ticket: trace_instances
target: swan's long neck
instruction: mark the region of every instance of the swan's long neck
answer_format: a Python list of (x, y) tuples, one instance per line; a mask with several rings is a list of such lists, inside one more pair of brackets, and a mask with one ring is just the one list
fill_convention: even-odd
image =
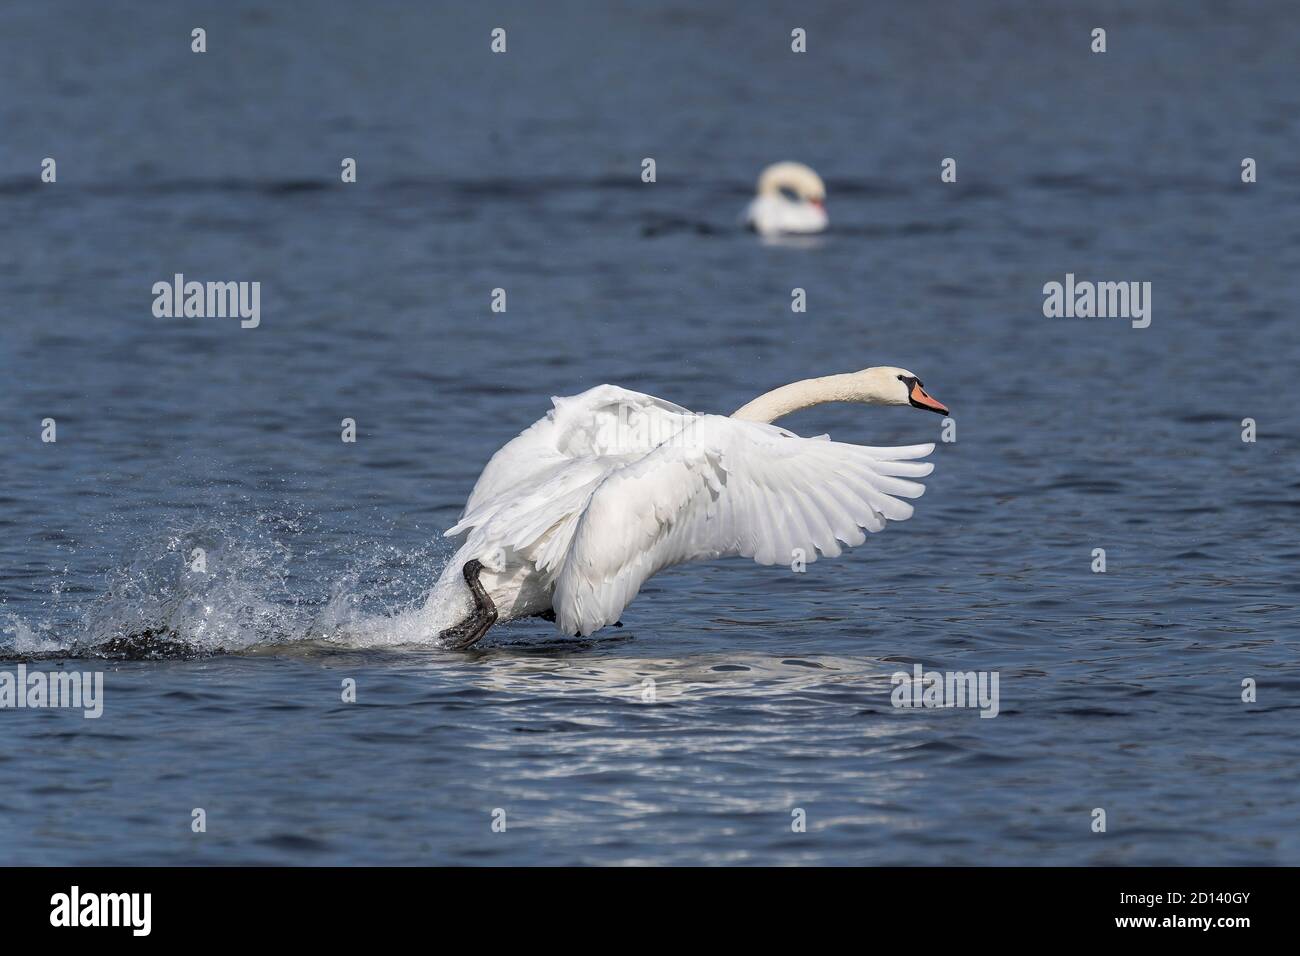
[(762, 394), (733, 413), (732, 418), (750, 421), (769, 423), (789, 414), (824, 403), (839, 401), (863, 401), (861, 389), (853, 374), (839, 374), (795, 382)]

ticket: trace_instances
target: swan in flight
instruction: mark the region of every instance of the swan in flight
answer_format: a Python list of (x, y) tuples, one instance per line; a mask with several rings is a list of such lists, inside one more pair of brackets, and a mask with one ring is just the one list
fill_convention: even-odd
[(832, 401), (915, 407), (947, 415), (949, 410), (926, 392), (917, 376), (903, 368), (877, 367), (792, 383), (763, 394), (728, 417), (694, 412), (652, 396), (604, 384), (572, 397), (552, 398), (554, 408), (496, 452), (479, 476), (459, 520), (446, 535), (468, 535), (432, 589), (421, 614), (446, 647), (468, 649), (499, 621), (535, 616), (553, 621), (564, 635), (587, 635), (618, 620), (646, 580), (658, 571), (689, 561), (741, 555), (764, 565), (790, 563), (799, 551), (807, 563), (863, 543), (866, 534), (912, 516), (912, 505), (900, 499), (919, 497), (933, 464), (917, 461), (933, 452), (933, 444), (875, 448), (798, 435), (770, 423), (796, 411)]
[(820, 233), (828, 227), (828, 219), (825, 207), (826, 188), (822, 180), (809, 166), (793, 162), (781, 162), (768, 167), (759, 178), (756, 195), (749, 205), (746, 215), (746, 224), (763, 237)]

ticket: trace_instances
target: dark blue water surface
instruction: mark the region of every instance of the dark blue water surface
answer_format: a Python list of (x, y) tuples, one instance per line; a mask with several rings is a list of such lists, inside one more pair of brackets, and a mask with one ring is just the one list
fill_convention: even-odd
[[(104, 671), (105, 712), (0, 710), (0, 863), (837, 863), (1300, 864), (1300, 670), (1297, 666), (1300, 193), (1294, 4), (808, 3), (142, 4), (15, 2), (0, 7), (0, 321), (0, 666)], [(784, 381), (884, 363), (914, 369), (957, 421), (913, 519), (802, 575), (737, 560), (681, 567), (652, 579), (617, 628), (566, 644), (542, 621), (501, 626), (472, 654), (387, 645), (381, 620), (418, 605), (452, 550), (442, 539), (489, 454), (564, 396), (607, 381), (721, 413)], [(760, 169), (782, 158), (806, 161), (827, 178), (832, 231), (815, 244), (764, 245), (736, 225)], [(941, 417), (907, 409), (824, 406), (785, 420), (794, 430), (874, 445), (939, 441)], [(889, 675), (920, 662), (926, 669), (999, 672), (1002, 711), (894, 709)], [(1152, 282), (1152, 321), (1044, 318), (1042, 286), (1069, 273), (1081, 279)], [(151, 286), (173, 277), (261, 282), (261, 321), (154, 318)], [(150, 662), (96, 659), (111, 636), (164, 622), (211, 656)], [(208, 574), (185, 571), (194, 547), (207, 551)], [(341, 158), (357, 158), (359, 182), (340, 183)], [(1088, 51), (1094, 26), (1108, 29), (1108, 53)], [(958, 159), (958, 183), (939, 182), (942, 158)], [(792, 28), (808, 30), (808, 54), (790, 53)], [(42, 158), (57, 159), (57, 183), (38, 181)], [(507, 28), (507, 54), (489, 52), (495, 26)], [(808, 313), (791, 313), (792, 288), (807, 289)], [(1241, 183), (1242, 158), (1258, 161), (1258, 183)], [(196, 26), (207, 28), (208, 53), (189, 51)], [(340, 442), (341, 419), (356, 419), (358, 442)], [(657, 183), (641, 183), (642, 158), (657, 160)], [(507, 289), (508, 312), (489, 310), (495, 287)], [(57, 420), (57, 443), (41, 442), (42, 419)]]

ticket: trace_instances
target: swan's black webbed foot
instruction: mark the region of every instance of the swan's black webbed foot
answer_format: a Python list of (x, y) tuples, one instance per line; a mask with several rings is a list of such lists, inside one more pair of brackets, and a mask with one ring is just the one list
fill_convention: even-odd
[(474, 597), (476, 606), (474, 611), (462, 622), (441, 632), (439, 638), (448, 648), (456, 650), (466, 650), (479, 641), (499, 618), (494, 604), (480, 583), (479, 576), (483, 568), (480, 561), (474, 559), (467, 562), (463, 568), (463, 575)]

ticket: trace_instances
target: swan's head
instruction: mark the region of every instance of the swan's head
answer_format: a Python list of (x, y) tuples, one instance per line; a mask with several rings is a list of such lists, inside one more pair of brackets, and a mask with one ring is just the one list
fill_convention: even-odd
[(947, 407), (927, 393), (918, 377), (912, 372), (902, 368), (885, 366), (865, 369), (849, 375), (853, 388), (858, 394), (855, 400), (872, 404), (910, 406), (932, 411), (946, 416), (950, 413)]
[(826, 196), (826, 188), (820, 176), (808, 166), (795, 162), (781, 162), (768, 167), (761, 175), (758, 182), (758, 196), (782, 196), (792, 202), (805, 202), (823, 208)]

